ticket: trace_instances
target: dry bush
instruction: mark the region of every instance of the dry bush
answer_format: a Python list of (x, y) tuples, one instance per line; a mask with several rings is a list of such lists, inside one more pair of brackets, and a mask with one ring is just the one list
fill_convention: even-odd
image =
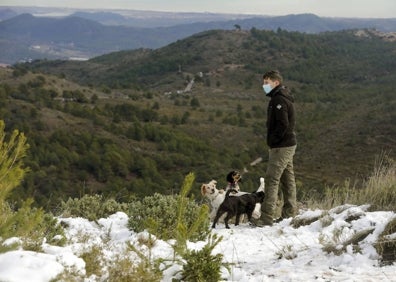
[(372, 175), (363, 181), (361, 185), (352, 184), (350, 180), (346, 180), (342, 186), (326, 187), (324, 194), (319, 199), (311, 198), (306, 201), (310, 208), (330, 209), (347, 203), (357, 205), (361, 205), (370, 204), (370, 211), (395, 211), (396, 203), (396, 162), (383, 153), (376, 158)]
[(299, 228), (299, 227), (308, 225), (320, 219), (324, 216), (324, 213), (321, 214), (317, 216), (308, 217), (306, 216), (297, 216), (292, 219), (291, 224), (294, 228)]
[(375, 245), (377, 252), (381, 257), (380, 261), (384, 265), (390, 265), (395, 262), (396, 262), (396, 216), (394, 219), (389, 222), (388, 223), (384, 230), (380, 235)]

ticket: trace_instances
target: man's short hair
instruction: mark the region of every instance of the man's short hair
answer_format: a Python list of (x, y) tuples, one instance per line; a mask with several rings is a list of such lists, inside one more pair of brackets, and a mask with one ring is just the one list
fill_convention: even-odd
[(283, 82), (283, 78), (280, 73), (280, 72), (276, 70), (272, 70), (267, 72), (263, 75), (263, 79), (269, 79), (273, 81), (277, 80), (278, 81), (281, 83)]

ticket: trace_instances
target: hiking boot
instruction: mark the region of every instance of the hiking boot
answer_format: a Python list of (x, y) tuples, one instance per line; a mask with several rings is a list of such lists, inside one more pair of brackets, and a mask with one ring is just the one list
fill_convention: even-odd
[(274, 223), (278, 223), (282, 221), (283, 221), (284, 218), (282, 217), (277, 218), (275, 221), (274, 219)]

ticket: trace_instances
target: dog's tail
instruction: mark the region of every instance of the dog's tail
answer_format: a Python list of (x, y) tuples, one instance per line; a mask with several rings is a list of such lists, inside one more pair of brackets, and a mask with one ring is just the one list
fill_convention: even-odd
[(228, 189), (225, 196), (225, 199), (228, 198), (231, 192), (234, 193), (238, 193), (238, 191), (234, 189)]
[(262, 191), (264, 192), (265, 190), (265, 181), (263, 177), (261, 177), (260, 180), (260, 185), (258, 189), (257, 188), (257, 192)]

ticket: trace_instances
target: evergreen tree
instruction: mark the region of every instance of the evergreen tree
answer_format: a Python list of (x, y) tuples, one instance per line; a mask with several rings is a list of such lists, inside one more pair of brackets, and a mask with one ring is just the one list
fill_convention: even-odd
[(5, 130), (5, 124), (3, 120), (0, 120), (0, 208), (2, 208), (7, 196), (13, 188), (19, 185), (27, 171), (23, 166), (22, 158), (26, 156), (26, 152), (29, 146), (26, 142), (26, 138), (24, 134), (19, 132), (18, 130), (14, 130), (11, 135), (7, 143), (5, 139), (6, 135)]

